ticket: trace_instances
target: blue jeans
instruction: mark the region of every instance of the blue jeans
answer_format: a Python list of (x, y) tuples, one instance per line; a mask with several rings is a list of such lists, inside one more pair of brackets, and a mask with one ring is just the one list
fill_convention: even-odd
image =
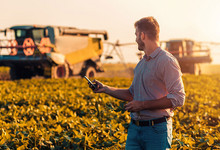
[(153, 126), (138, 126), (134, 124), (131, 122), (128, 129), (128, 134), (126, 144), (126, 150), (165, 150), (171, 148), (172, 136), (172, 118), (171, 118), (166, 122), (156, 124)]

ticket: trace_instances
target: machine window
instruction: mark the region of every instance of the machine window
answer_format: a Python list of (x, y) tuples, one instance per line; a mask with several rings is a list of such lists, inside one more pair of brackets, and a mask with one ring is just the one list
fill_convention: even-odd
[(16, 33), (16, 37), (21, 38), (26, 36), (26, 31), (24, 30), (17, 30)]
[(34, 29), (32, 30), (34, 41), (36, 42), (40, 42), (42, 37), (44, 37), (44, 29)]

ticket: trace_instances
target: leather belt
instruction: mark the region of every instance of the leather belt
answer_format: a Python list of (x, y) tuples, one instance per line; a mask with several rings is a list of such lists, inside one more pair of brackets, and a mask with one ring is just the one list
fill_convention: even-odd
[(151, 120), (143, 121), (135, 120), (131, 119), (132, 123), (133, 123), (138, 126), (155, 126), (153, 125), (160, 123), (165, 122), (170, 118), (168, 117), (164, 117), (160, 118)]

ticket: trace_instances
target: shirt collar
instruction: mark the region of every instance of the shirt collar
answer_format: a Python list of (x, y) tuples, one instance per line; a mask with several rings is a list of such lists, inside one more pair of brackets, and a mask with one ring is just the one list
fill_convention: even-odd
[(150, 59), (154, 58), (158, 55), (161, 50), (161, 48), (159, 47), (155, 49), (149, 56), (145, 55), (144, 56), (145, 60), (149, 61)]

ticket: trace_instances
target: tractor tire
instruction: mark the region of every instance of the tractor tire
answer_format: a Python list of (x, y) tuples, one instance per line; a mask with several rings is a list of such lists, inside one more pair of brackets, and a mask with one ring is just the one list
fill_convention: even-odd
[(94, 67), (92, 66), (87, 66), (84, 70), (82, 74), (82, 78), (84, 76), (86, 76), (90, 78), (96, 77), (96, 71)]
[(64, 63), (66, 64), (55, 66), (53, 66), (51, 72), (51, 78), (56, 78), (54, 79), (61, 78), (68, 78), (69, 76), (69, 68), (67, 63)]

